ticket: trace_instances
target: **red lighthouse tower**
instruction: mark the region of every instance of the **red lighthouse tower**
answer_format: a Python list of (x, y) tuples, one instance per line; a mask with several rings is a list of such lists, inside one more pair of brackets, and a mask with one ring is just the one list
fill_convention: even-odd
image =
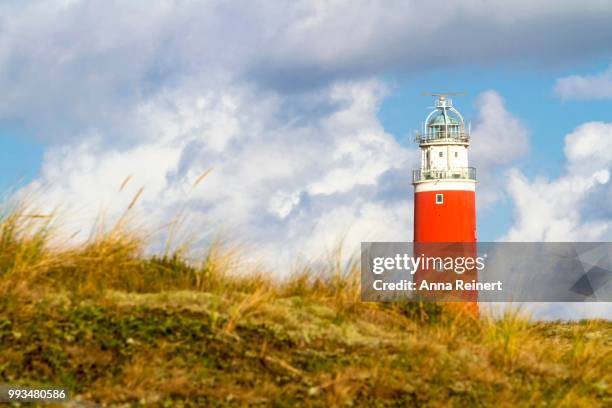
[(421, 148), (421, 168), (413, 171), (413, 184), (415, 188), (414, 203), (414, 242), (476, 242), (475, 183), (476, 185), (475, 168), (468, 166), (469, 133), (465, 128), (463, 117), (453, 106), (451, 100), (446, 97), (450, 94), (433, 94), (437, 99), (435, 108), (426, 119), (422, 133), (417, 134), (416, 140)]
[[(448, 94), (431, 94), (437, 97), (435, 108), (426, 118), (422, 133), (418, 133), (416, 139), (421, 149), (421, 168), (413, 171), (413, 184), (415, 188), (414, 203), (414, 250), (417, 255), (424, 254), (437, 257), (476, 257), (476, 225), (475, 192), (476, 179), (475, 168), (468, 166), (468, 150), (470, 139), (469, 131), (466, 131), (463, 117), (453, 106)], [(418, 285), (425, 280), (434, 282), (463, 280), (470, 281), (477, 278), (477, 271), (474, 269), (457, 276), (441, 274), (434, 270), (421, 269), (414, 275)], [(478, 292), (461, 290), (443, 294), (444, 299), (457, 300), (467, 302), (467, 310), (478, 313)], [(445, 243), (438, 246), (430, 243)]]

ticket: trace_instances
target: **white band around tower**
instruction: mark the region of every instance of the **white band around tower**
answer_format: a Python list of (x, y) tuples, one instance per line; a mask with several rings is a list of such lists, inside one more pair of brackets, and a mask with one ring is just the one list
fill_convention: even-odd
[(459, 191), (475, 191), (476, 182), (473, 180), (449, 180), (442, 179), (438, 180), (434, 180), (422, 182), (415, 184), (415, 193), (423, 192), (436, 191), (446, 191), (450, 190)]

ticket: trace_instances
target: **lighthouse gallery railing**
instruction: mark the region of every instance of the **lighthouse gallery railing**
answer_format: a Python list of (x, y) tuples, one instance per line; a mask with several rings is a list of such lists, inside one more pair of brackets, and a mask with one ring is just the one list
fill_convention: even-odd
[(416, 133), (415, 137), (415, 141), (421, 144), (439, 144), (454, 143), (456, 142), (464, 144), (469, 143), (470, 139), (470, 135), (465, 132), (460, 132), (450, 131), (446, 132), (442, 131), (443, 132), (428, 132), (425, 134), (420, 133)]
[(473, 167), (463, 167), (465, 168), (442, 169), (438, 169), (420, 170), (422, 169), (413, 170), (413, 183), (416, 183), (429, 180), (442, 179), (459, 179), (476, 180), (476, 169)]

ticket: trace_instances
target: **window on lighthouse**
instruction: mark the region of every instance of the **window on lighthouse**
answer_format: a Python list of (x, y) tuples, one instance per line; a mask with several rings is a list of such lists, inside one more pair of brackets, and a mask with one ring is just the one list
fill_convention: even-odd
[(443, 204), (443, 200), (444, 198), (443, 194), (436, 194), (436, 204)]

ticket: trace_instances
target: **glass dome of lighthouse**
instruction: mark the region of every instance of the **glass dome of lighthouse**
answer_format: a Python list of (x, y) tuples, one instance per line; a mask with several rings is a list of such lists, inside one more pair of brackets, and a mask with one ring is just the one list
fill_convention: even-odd
[(469, 136), (465, 131), (463, 116), (453, 107), (451, 100), (442, 95), (436, 102), (435, 110), (430, 113), (425, 121), (424, 132), (419, 138), (421, 142), (431, 142), (442, 139), (451, 139), (456, 141), (467, 142)]

